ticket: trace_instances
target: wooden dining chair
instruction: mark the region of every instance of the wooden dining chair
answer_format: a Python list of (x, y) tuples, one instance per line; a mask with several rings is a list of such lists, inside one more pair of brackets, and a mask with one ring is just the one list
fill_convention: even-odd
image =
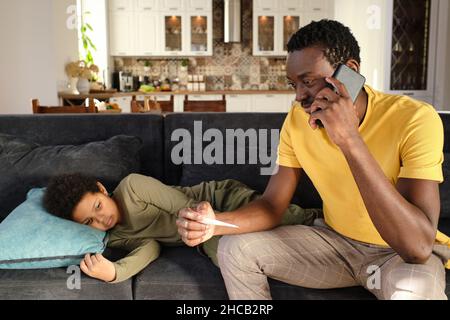
[(70, 113), (97, 113), (98, 111), (92, 98), (89, 98), (89, 102), (88, 106), (41, 106), (38, 99), (32, 99), (32, 109), (34, 114), (47, 114)]
[(132, 96), (131, 107), (131, 113), (139, 113), (156, 111), (168, 113), (170, 112), (174, 112), (174, 96), (170, 94), (170, 100), (166, 101), (158, 100), (158, 96), (157, 95), (153, 96), (144, 96), (148, 99), (147, 102), (147, 107), (146, 105), (146, 101), (138, 101), (136, 96)]

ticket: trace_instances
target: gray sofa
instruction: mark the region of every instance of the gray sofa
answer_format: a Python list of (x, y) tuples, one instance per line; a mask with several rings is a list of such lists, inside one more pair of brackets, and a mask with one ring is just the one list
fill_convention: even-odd
[[(172, 185), (192, 185), (202, 181), (232, 178), (237, 179), (262, 192), (270, 177), (260, 175), (260, 169), (267, 166), (260, 163), (241, 165), (174, 164), (171, 160), (172, 148), (179, 143), (171, 139), (174, 130), (184, 128), (194, 136), (194, 121), (202, 121), (203, 133), (210, 128), (218, 129), (225, 135), (225, 129), (256, 129), (280, 129), (286, 114), (222, 114), (212, 113), (196, 114), (184, 113), (165, 116), (146, 114), (97, 115), (40, 115), (0, 116), (0, 133), (16, 135), (44, 145), (82, 144), (87, 142), (105, 140), (113, 136), (121, 134), (137, 136), (143, 140), (143, 147), (140, 154), (142, 174), (149, 175)], [(69, 276), (63, 268), (40, 270), (0, 270), (0, 299), (119, 299), (123, 300), (166, 299), (170, 300), (227, 299), (227, 294), (219, 270), (193, 248), (183, 247), (163, 247), (161, 257), (132, 279), (119, 284), (107, 284), (82, 275), (80, 289), (69, 290), (66, 283)], [(275, 281), (270, 281), (274, 299), (375, 299), (372, 295), (359, 287), (328, 290), (315, 290), (292, 286)], [(292, 201), (306, 207), (321, 207), (321, 201), (311, 182), (307, 180), (300, 185)], [(450, 182), (446, 181), (441, 187), (441, 199), (442, 207), (440, 223), (440, 230), (450, 235)], [(7, 214), (6, 210), (18, 205), (23, 199), (10, 198), (9, 203), (0, 203), (0, 219)], [(450, 145), (447, 138), (445, 149), (446, 159), (444, 171), (445, 177), (450, 178)], [(441, 114), (446, 129), (445, 136), (450, 138), (450, 114)], [(113, 259), (119, 258), (124, 252), (111, 252), (104, 253)], [(450, 294), (450, 277), (447, 277), (446, 295)], [(247, 144), (246, 151), (255, 151), (249, 149)], [(277, 152), (273, 147), (270, 152)]]

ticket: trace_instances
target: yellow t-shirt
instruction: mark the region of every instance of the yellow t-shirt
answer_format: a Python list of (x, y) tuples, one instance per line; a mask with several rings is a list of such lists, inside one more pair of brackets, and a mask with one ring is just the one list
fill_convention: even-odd
[[(359, 129), (360, 134), (374, 157), (394, 186), (400, 178), (424, 179), (443, 182), (442, 168), (444, 135), (442, 121), (433, 107), (425, 103), (414, 100), (408, 97), (384, 94), (365, 86), (368, 97), (368, 106), (365, 118)], [(282, 166), (294, 168), (302, 168), (308, 175), (322, 198), (325, 220), (327, 224), (337, 232), (349, 238), (366, 243), (388, 246), (382, 238), (372, 222), (346, 160), (339, 148), (329, 138), (325, 129), (312, 130), (308, 123), (309, 115), (299, 106), (294, 106), (286, 118), (281, 134), (277, 163)], [(436, 240), (440, 243), (450, 245), (450, 239), (438, 231)]]

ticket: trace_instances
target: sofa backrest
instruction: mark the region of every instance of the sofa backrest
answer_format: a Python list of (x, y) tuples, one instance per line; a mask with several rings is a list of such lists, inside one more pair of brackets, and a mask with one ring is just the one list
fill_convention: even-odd
[[(0, 133), (14, 135), (45, 146), (66, 145), (80, 145), (90, 142), (106, 140), (117, 135), (128, 135), (142, 138), (143, 146), (140, 152), (141, 166), (141, 174), (149, 175), (162, 180), (164, 176), (163, 145), (163, 122), (164, 118), (160, 115), (148, 114), (123, 114), (119, 115), (105, 114), (81, 115), (69, 115), (22, 115), (0, 116)], [(0, 219), (12, 209), (23, 201), (23, 194), (11, 203), (0, 203)]]
[[(173, 185), (195, 185), (202, 181), (232, 179), (238, 180), (258, 191), (263, 192), (270, 178), (271, 165), (275, 165), (280, 132), (287, 113), (185, 113), (183, 114), (173, 114), (166, 116), (164, 129), (165, 133), (165, 159), (166, 167), (165, 172), (166, 182)], [(305, 176), (294, 195), (293, 202), (306, 207), (322, 207), (321, 199), (309, 179)], [(208, 164), (211, 159), (222, 160), (223, 164)], [(187, 155), (179, 151), (184, 144), (187, 151)], [(181, 165), (182, 156), (186, 157)], [(245, 159), (238, 158), (245, 155)]]
[(446, 218), (450, 218), (450, 112), (441, 112), (440, 115), (444, 125), (444, 135), (445, 139), (444, 148), (444, 159), (443, 170), (445, 182), (440, 185), (441, 209), (441, 217)]

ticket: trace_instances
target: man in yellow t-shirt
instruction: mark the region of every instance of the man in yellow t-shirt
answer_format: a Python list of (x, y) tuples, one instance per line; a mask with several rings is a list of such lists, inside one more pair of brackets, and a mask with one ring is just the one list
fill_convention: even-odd
[[(206, 203), (200, 213), (188, 209), (180, 211), (178, 223), (180, 233), (187, 245), (197, 245), (213, 235), (240, 234), (221, 238), (217, 256), (230, 299), (271, 299), (267, 277), (304, 287), (317, 288), (337, 288), (361, 285), (380, 299), (446, 299), (445, 265), (450, 257), (449, 238), (437, 231), (440, 210), (439, 185), (443, 180), (443, 126), (439, 116), (431, 105), (405, 97), (383, 94), (365, 85), (354, 105), (343, 83), (331, 77), (338, 65), (344, 64), (359, 73), (360, 67), (360, 47), (349, 29), (337, 21), (324, 20), (304, 26), (288, 42), (287, 78), (296, 91), (297, 105), (293, 106), (283, 126), (280, 141), (278, 162), (280, 169), (271, 179), (262, 198), (232, 212), (214, 213)], [(323, 200), (324, 220), (317, 220), (314, 226), (296, 226), (276, 227), (301, 178), (307, 173)], [(237, 231), (216, 226), (203, 232), (202, 225), (196, 222), (201, 214), (241, 226)], [(337, 90), (331, 90), (326, 83), (332, 84)], [(321, 121), (323, 128), (318, 126), (317, 120)]]

